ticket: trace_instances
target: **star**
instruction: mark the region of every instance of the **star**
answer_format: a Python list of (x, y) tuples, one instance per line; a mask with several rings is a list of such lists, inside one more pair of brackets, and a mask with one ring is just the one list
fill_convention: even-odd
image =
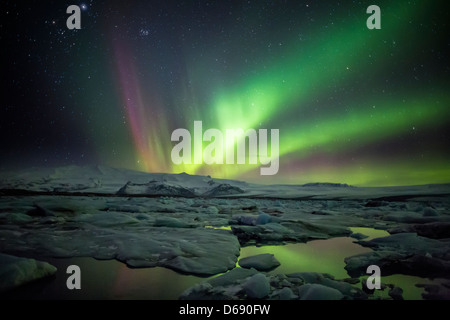
[(149, 34), (149, 30), (144, 28), (141, 28), (139, 31), (139, 35), (142, 36), (148, 36)]

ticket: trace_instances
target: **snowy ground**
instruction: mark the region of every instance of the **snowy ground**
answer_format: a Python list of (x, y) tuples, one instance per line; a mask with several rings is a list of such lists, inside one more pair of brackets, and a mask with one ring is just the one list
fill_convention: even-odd
[[(37, 169), (0, 174), (0, 253), (23, 257), (55, 258), (90, 257), (98, 259), (116, 259), (132, 267), (164, 267), (189, 275), (210, 276), (234, 270), (197, 285), (184, 293), (181, 298), (217, 298), (236, 299), (259, 298), (300, 299), (360, 299), (371, 298), (363, 291), (355, 288), (351, 283), (364, 274), (368, 265), (375, 264), (380, 266), (384, 275), (401, 274), (432, 278), (450, 278), (450, 185), (377, 188), (360, 188), (336, 184), (310, 184), (301, 186), (279, 185), (266, 186), (200, 176), (159, 174), (152, 174), (102, 167), (65, 167), (54, 169)], [(350, 227), (365, 227), (386, 230), (391, 234), (387, 237), (357, 242), (371, 250), (360, 255), (345, 258), (346, 270), (353, 279), (337, 280), (325, 274), (300, 273), (276, 275), (265, 272), (277, 267), (276, 257), (263, 256), (254, 258), (243, 268), (235, 268), (242, 247), (250, 245), (265, 246), (350, 236), (364, 238), (351, 232)], [(442, 286), (427, 286), (427, 298), (450, 298), (448, 281)], [(0, 277), (18, 285), (23, 283), (13, 281), (14, 273), (2, 272)], [(392, 296), (398, 298), (400, 290), (393, 288)], [(6, 265), (0, 260), (0, 271)]]

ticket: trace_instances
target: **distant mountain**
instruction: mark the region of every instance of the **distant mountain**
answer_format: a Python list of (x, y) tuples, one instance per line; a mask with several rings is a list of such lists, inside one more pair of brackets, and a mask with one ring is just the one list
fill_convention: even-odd
[(303, 185), (305, 187), (331, 187), (335, 188), (338, 187), (342, 187), (346, 188), (348, 187), (352, 187), (347, 184), (333, 183), (308, 183)]
[(191, 197), (244, 197), (267, 198), (302, 199), (369, 199), (394, 197), (399, 200), (403, 197), (435, 196), (450, 195), (450, 184), (395, 187), (356, 187), (338, 183), (309, 183), (302, 185), (266, 185), (252, 184), (241, 181), (226, 179), (215, 179), (208, 176), (191, 175), (184, 173), (177, 174), (159, 173), (148, 173), (124, 169), (120, 169), (103, 166), (67, 166), (52, 168), (33, 168), (16, 171), (0, 172), (0, 194), (7, 195), (19, 195), (25, 193), (83, 195), (89, 194), (123, 196), (168, 196)]

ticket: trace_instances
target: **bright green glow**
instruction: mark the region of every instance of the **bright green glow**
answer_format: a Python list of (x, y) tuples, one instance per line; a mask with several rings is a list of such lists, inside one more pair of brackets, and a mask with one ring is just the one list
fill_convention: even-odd
[(354, 233), (360, 233), (367, 236), (367, 238), (362, 239), (365, 241), (369, 241), (376, 238), (384, 237), (389, 236), (389, 233), (387, 231), (383, 230), (376, 229), (363, 227), (350, 227), (349, 229)]
[(222, 230), (226, 230), (231, 231), (231, 226), (223, 226), (219, 227), (211, 226), (205, 226), (205, 228), (216, 229)]
[[(280, 131), (280, 156), (294, 157), (297, 161), (306, 158), (315, 152), (317, 148), (321, 148), (331, 155), (363, 146), (368, 143), (385, 139), (398, 134), (410, 132), (413, 126), (426, 128), (448, 120), (450, 98), (443, 94), (439, 96), (418, 98), (412, 101), (404, 102), (399, 99), (384, 101), (376, 101), (365, 108), (350, 105), (349, 110), (353, 110), (344, 115), (331, 114), (327, 117), (321, 116), (306, 123), (285, 128)], [(298, 177), (297, 183), (314, 181), (327, 182), (344, 182), (356, 185), (398, 185), (400, 180), (404, 184), (416, 184), (433, 182), (440, 183), (448, 182), (450, 175), (450, 169), (444, 159), (444, 163), (435, 163), (434, 167), (424, 166), (418, 167), (417, 163), (409, 163), (408, 158), (400, 163), (391, 163), (382, 165), (375, 163), (361, 163), (357, 166), (341, 167), (337, 170), (333, 167), (327, 168), (322, 166), (305, 172), (289, 173), (289, 176)], [(221, 176), (236, 177), (247, 171), (254, 170), (257, 176), (259, 165), (221, 165), (203, 166), (203, 169), (208, 169)], [(195, 166), (184, 166), (184, 170), (190, 173), (199, 173), (200, 165)], [(273, 177), (280, 183), (285, 177)], [(270, 184), (275, 181), (270, 178)], [(282, 172), (283, 163), (280, 168)]]
[[(259, 165), (195, 165), (173, 166), (172, 172), (184, 171), (193, 174), (210, 174), (217, 177), (238, 178), (265, 183), (287, 182), (299, 183), (315, 181), (328, 182), (345, 182), (357, 185), (392, 185), (448, 182), (450, 177), (448, 165), (439, 156), (426, 164), (433, 163), (433, 167), (426, 165), (426, 169), (421, 168), (409, 158), (402, 158), (386, 163), (380, 163), (379, 159), (368, 161), (361, 158), (358, 163), (320, 165), (289, 170), (290, 161), (306, 161), (319, 150), (331, 156), (358, 149), (379, 141), (388, 141), (402, 134), (408, 134), (415, 126), (425, 130), (437, 125), (445, 124), (450, 115), (449, 108), (450, 100), (447, 93), (431, 94), (429, 90), (411, 96), (410, 92), (398, 93), (394, 96), (361, 96), (358, 92), (345, 106), (334, 106), (333, 102), (318, 113), (311, 114), (311, 106), (317, 98), (336, 87), (355, 81), (355, 77), (365, 72), (372, 76), (395, 65), (395, 59), (389, 59), (389, 47), (382, 44), (386, 42), (386, 32), (369, 32), (365, 27), (366, 16), (362, 15), (330, 27), (327, 31), (316, 30), (307, 45), (294, 40), (282, 58), (272, 61), (249, 77), (245, 78), (231, 88), (227, 87), (212, 96), (212, 107), (208, 112), (210, 121), (204, 122), (204, 129), (215, 128), (222, 130), (238, 128), (280, 128), (280, 173), (273, 177), (259, 177)], [(383, 12), (383, 30), (389, 30), (389, 39), (401, 35), (401, 40), (408, 44), (405, 50), (411, 50), (419, 45), (412, 38), (414, 34), (406, 31), (411, 27), (407, 22), (421, 14), (426, 8), (422, 5), (413, 6), (398, 3), (386, 5)], [(302, 118), (303, 109), (308, 115), (307, 119)], [(433, 91), (440, 87), (447, 88), (442, 82)]]
[(382, 163), (372, 162), (364, 164), (350, 164), (347, 166), (341, 166), (338, 170), (333, 166), (326, 167), (322, 166), (309, 170), (299, 171), (294, 174), (290, 173), (276, 178), (281, 180), (273, 180), (266, 183), (272, 183), (289, 180), (297, 184), (307, 183), (311, 181), (341, 183), (346, 183), (356, 186), (386, 186), (413, 185), (428, 184), (431, 180), (435, 183), (448, 183), (450, 175), (450, 168), (448, 168), (448, 161), (436, 162), (432, 162), (428, 161), (423, 163), (412, 161), (408, 164), (409, 159), (403, 159), (403, 161), (399, 160), (398, 163)]
[(339, 118), (333, 116), (316, 121), (283, 130), (283, 143), (280, 147), (280, 156), (296, 151), (298, 156), (305, 156), (311, 148), (326, 145), (329, 150), (342, 150), (342, 148), (353, 148), (358, 145), (362, 145), (374, 140), (382, 140), (398, 133), (411, 131), (413, 126), (423, 126), (435, 125), (446, 120), (450, 114), (448, 106), (450, 102), (450, 97), (442, 95), (441, 99), (434, 98), (417, 100), (407, 103), (403, 103), (398, 100), (376, 103), (373, 109), (354, 108), (353, 112)]
[[(430, 280), (430, 279), (413, 276), (398, 274), (394, 274), (396, 275), (384, 276), (381, 277), (381, 284), (393, 284), (398, 287), (402, 288), (403, 292), (402, 296), (406, 300), (423, 300), (422, 294), (426, 292), (423, 288), (415, 286), (418, 284), (423, 284), (436, 285), (441, 284), (446, 280), (442, 279), (436, 279)], [(389, 289), (387, 288), (384, 290), (375, 290), (373, 295), (373, 299), (381, 298), (382, 299), (389, 299)], [(367, 281), (368, 276), (364, 276), (359, 278), (363, 281)], [(358, 284), (357, 287), (361, 288), (361, 284)]]
[(272, 271), (272, 273), (279, 273), (286, 274), (298, 272), (310, 272), (329, 273), (338, 279), (349, 278), (345, 268), (344, 258), (350, 256), (372, 251), (354, 243), (352, 238), (335, 238), (326, 240), (315, 240), (307, 243), (295, 244), (289, 244), (282, 246), (242, 247), (241, 252), (240, 259), (249, 256), (265, 253), (272, 253), (281, 265)]
[[(429, 40), (418, 34), (420, 30), (429, 30), (416, 24), (434, 10), (425, 1), (414, 3), (380, 1), (382, 10), (382, 30), (371, 31), (366, 28), (366, 6), (362, 4), (337, 8), (332, 12), (313, 13), (313, 23), (289, 23), (273, 30), (265, 28), (254, 39), (258, 52), (244, 43), (236, 33), (271, 18), (271, 13), (256, 7), (243, 13), (249, 20), (235, 24), (232, 17), (230, 26), (224, 27), (224, 37), (220, 39), (203, 38), (207, 41), (183, 44), (187, 75), (171, 92), (160, 97), (161, 92), (148, 85), (148, 78), (155, 76), (155, 82), (161, 79), (155, 73), (140, 77), (141, 65), (130, 46), (132, 42), (122, 41), (116, 42), (117, 67), (119, 71), (121, 97), (127, 113), (133, 144), (125, 145), (117, 162), (128, 162), (124, 158), (132, 158), (132, 166), (145, 171), (199, 174), (222, 178), (240, 179), (260, 183), (338, 182), (364, 186), (416, 184), (450, 182), (450, 169), (446, 150), (438, 150), (442, 143), (419, 145), (420, 137), (414, 141), (413, 128), (418, 128), (420, 133), (434, 137), (439, 135), (434, 128), (442, 130), (448, 122), (450, 100), (447, 91), (448, 84), (441, 78), (430, 78), (425, 72), (418, 76), (426, 79), (417, 82), (412, 71), (428, 63), (434, 67), (439, 61), (424, 61), (424, 47)], [(220, 129), (224, 134), (226, 129), (280, 129), (280, 168), (277, 176), (260, 176), (259, 165), (216, 165), (196, 164), (174, 165), (170, 156), (173, 145), (170, 141), (170, 133), (177, 128), (187, 128), (194, 141), (194, 120), (203, 121), (203, 132), (211, 128)], [(387, 154), (376, 154), (372, 147), (380, 148), (384, 143), (397, 147), (405, 137), (416, 150), (406, 148), (394, 156)], [(120, 127), (115, 137), (101, 136), (97, 138), (101, 155), (111, 153), (111, 144), (102, 140), (122, 139), (124, 128)], [(204, 142), (198, 153), (203, 152), (208, 143)], [(256, 11), (266, 12), (267, 17), (261, 17)], [(192, 158), (201, 156), (192, 149)], [(303, 20), (310, 17), (300, 12)], [(430, 48), (437, 44), (430, 40)], [(246, 55), (239, 56), (241, 48)]]
[[(333, 276), (337, 279), (344, 279), (349, 277), (345, 269), (345, 265), (344, 258), (363, 253), (371, 252), (372, 250), (354, 243), (354, 239), (348, 238), (331, 238), (333, 239), (311, 241), (307, 243), (297, 244), (290, 244), (282, 246), (245, 247), (241, 248), (241, 252), (240, 259), (250, 256), (266, 253), (274, 254), (275, 258), (282, 264), (278, 267), (269, 273), (277, 274), (286, 274), (300, 272), (312, 272), (327, 273)], [(382, 276), (381, 281), (384, 284), (393, 284), (403, 289), (403, 298), (406, 300), (421, 300), (424, 289), (416, 286), (416, 284), (434, 284), (441, 283), (443, 279), (438, 279), (432, 280), (418, 277), (399, 274), (387, 276)], [(355, 227), (350, 229), (355, 233), (358, 232), (369, 236), (366, 240), (389, 235), (386, 231), (369, 228), (363, 228)], [(388, 289), (384, 290), (376, 290), (372, 298), (377, 298), (389, 299)], [(362, 276), (359, 280), (366, 281), (369, 276)], [(361, 288), (361, 282), (354, 286)]]
[[(228, 90), (218, 95), (214, 104), (215, 117), (220, 129), (231, 128), (250, 128), (259, 127), (260, 123), (292, 106), (300, 108), (307, 99), (319, 95), (328, 86), (336, 82), (342, 82), (352, 74), (350, 70), (357, 69), (358, 73), (374, 72), (374, 67), (368, 57), (384, 38), (384, 34), (368, 33), (364, 22), (365, 16), (363, 15), (342, 25), (331, 28), (324, 33), (311, 36), (315, 41), (305, 48), (302, 43), (290, 48), (286, 58), (281, 59), (259, 74), (251, 77), (241, 84), (233, 91)], [(398, 7), (389, 8), (387, 17), (383, 19), (384, 27), (392, 32), (391, 37), (395, 37), (399, 35), (407, 36), (405, 21), (412, 18), (416, 12), (404, 5), (397, 3)], [(396, 16), (405, 17), (401, 20)]]

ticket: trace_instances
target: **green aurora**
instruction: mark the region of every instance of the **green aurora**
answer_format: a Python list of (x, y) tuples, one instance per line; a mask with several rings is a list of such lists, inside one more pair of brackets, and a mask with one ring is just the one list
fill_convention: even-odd
[[(391, 186), (450, 182), (449, 139), (450, 118), (449, 73), (448, 13), (439, 9), (439, 1), (377, 1), (381, 11), (381, 30), (369, 30), (366, 26), (368, 1), (350, 2), (311, 3), (307, 1), (210, 2), (189, 3), (180, 1), (123, 3), (118, 1), (92, 1), (83, 14), (83, 28), (78, 32), (67, 32), (60, 12), (47, 3), (40, 5), (45, 15), (36, 15), (35, 25), (16, 24), (34, 41), (27, 59), (38, 59), (33, 68), (16, 60), (6, 72), (17, 73), (23, 68), (36, 85), (8, 88), (7, 105), (35, 106), (33, 111), (16, 113), (19, 120), (9, 111), (2, 118), (2, 137), (19, 130), (23, 133), (5, 142), (4, 162), (18, 163), (17, 158), (34, 160), (36, 164), (74, 164), (95, 163), (150, 172), (187, 173), (242, 180), (266, 184), (275, 183), (301, 184), (311, 182), (345, 183), (360, 186)], [(171, 159), (171, 133), (180, 127), (193, 131), (194, 121), (203, 121), (203, 129), (279, 129), (279, 172), (273, 176), (260, 176), (259, 165), (174, 164)], [(24, 54), (11, 48), (11, 59)]]

